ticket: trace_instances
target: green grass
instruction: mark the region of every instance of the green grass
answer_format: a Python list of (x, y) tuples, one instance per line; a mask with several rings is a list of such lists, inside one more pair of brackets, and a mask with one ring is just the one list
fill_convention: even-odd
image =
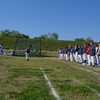
[[(56, 100), (49, 87), (40, 68), (42, 68), (45, 73), (50, 80), (54, 88), (62, 100), (100, 100), (100, 96), (97, 95), (96, 92), (92, 91), (91, 89), (97, 90), (96, 91), (100, 94), (100, 78), (99, 74), (97, 75), (90, 72), (85, 71), (88, 70), (98, 73), (100, 72), (100, 68), (95, 67), (95, 68), (90, 67), (86, 66), (83, 66), (74, 62), (66, 62), (62, 60), (60, 60), (56, 58), (54, 59), (46, 57), (30, 57), (30, 60), (28, 61), (25, 60), (25, 57), (14, 57), (6, 56), (1, 58), (0, 59), (0, 100)], [(82, 70), (78, 68), (83, 68), (86, 70)], [(73, 67), (75, 66), (79, 67), (77, 68)], [(87, 86), (91, 88), (92, 89), (86, 88), (88, 87)]]

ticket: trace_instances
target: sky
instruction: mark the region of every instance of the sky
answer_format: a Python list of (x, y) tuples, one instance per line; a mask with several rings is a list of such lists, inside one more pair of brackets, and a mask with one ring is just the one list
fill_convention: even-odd
[(44, 34), (52, 33), (55, 32), (57, 33), (59, 37), (58, 39), (61, 40), (74, 40), (77, 38), (82, 38), (87, 39), (85, 38), (91, 37), (95, 42), (99, 42), (100, 40), (100, 0), (0, 0), (0, 30), (2, 30), (2, 31), (6, 29), (19, 31), (19, 32), (27, 35), (31, 38), (38, 37)]

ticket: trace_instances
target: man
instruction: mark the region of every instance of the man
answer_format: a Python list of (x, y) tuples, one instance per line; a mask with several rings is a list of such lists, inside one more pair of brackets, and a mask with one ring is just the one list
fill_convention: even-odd
[(69, 48), (70, 56), (70, 60), (71, 62), (75, 59), (73, 58), (74, 56), (74, 48), (70, 45), (69, 44)]
[(0, 58), (3, 54), (3, 44), (1, 44), (0, 47)]
[(78, 61), (81, 65), (83, 60), (82, 58), (83, 50), (83, 49), (81, 45), (79, 45), (78, 54)]
[(99, 68), (100, 66), (100, 41), (98, 44), (98, 61), (99, 59), (98, 63)]
[(93, 41), (91, 41), (90, 44), (91, 45), (90, 50), (90, 60), (93, 67), (96, 65), (94, 65), (95, 61), (95, 57), (96, 51)]
[(87, 44), (85, 41), (84, 43), (83, 46), (84, 44), (83, 51), (83, 64), (81, 65), (86, 65), (87, 56), (86, 58), (86, 56)]
[(86, 56), (87, 54), (87, 65), (91, 66), (89, 65), (91, 65), (90, 56), (90, 47), (91, 49), (90, 44), (89, 42), (87, 45)]
[(96, 53), (95, 58), (95, 64), (98, 65), (99, 65), (99, 60), (98, 49), (99, 49), (98, 44), (95, 44)]
[(75, 61), (78, 62), (78, 52), (79, 48), (77, 43), (75, 46), (74, 52), (75, 54), (74, 53), (75, 57)]
[(29, 60), (29, 56), (30, 50), (32, 46), (31, 44), (30, 46), (26, 48), (25, 52), (26, 56), (26, 60), (28, 61)]

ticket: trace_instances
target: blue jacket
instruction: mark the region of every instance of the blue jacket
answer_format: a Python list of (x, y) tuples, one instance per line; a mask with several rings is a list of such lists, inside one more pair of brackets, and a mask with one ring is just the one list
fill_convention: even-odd
[(70, 49), (70, 53), (74, 53), (74, 48), (72, 46)]
[(64, 49), (62, 49), (61, 52), (62, 54), (66, 54), (66, 50)]
[(90, 49), (90, 56), (95, 56), (96, 52), (95, 46), (93, 44)]

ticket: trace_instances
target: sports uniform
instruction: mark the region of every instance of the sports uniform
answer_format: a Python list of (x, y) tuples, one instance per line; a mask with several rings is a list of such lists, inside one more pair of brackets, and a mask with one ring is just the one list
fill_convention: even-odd
[(31, 44), (30, 46), (26, 48), (25, 52), (26, 56), (26, 60), (28, 61), (29, 60), (29, 56), (30, 50), (32, 46)]

